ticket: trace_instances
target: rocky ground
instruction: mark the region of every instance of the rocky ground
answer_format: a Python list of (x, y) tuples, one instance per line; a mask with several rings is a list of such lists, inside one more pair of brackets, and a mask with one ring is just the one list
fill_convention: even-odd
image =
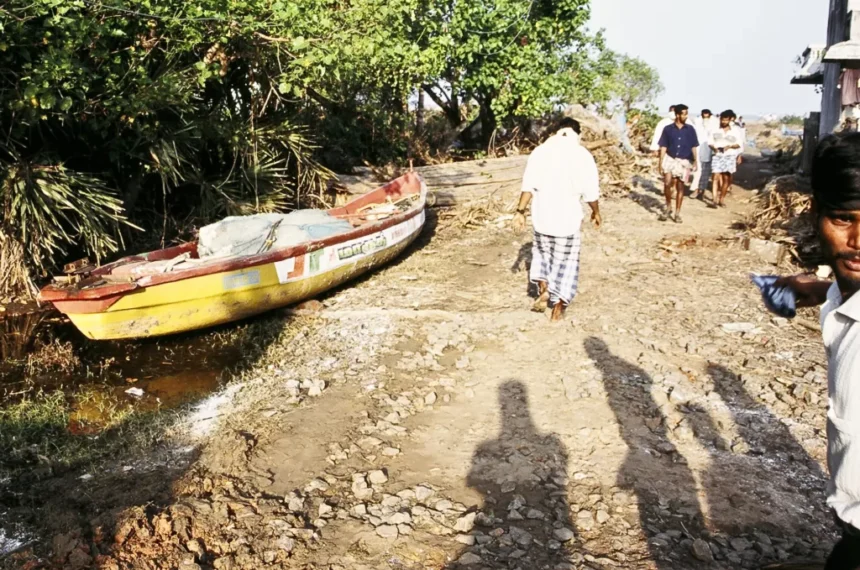
[[(298, 313), (271, 316), (264, 321), (275, 332), (243, 363), (229, 389), (185, 421), (186, 430), (206, 439), (201, 447), (137, 468), (66, 481), (82, 497), (44, 557), (26, 550), (5, 561), (20, 567), (238, 569), (630, 569), (753, 568), (790, 559), (824, 559), (836, 536), (824, 503), (826, 363), (813, 311), (792, 322), (766, 314), (747, 275), (776, 270), (742, 248), (730, 224), (748, 210), (751, 193), (737, 187), (730, 197), (731, 210), (709, 210), (702, 201), (685, 205), (685, 225), (658, 222), (659, 197), (648, 180), (639, 180), (630, 197), (604, 203), (605, 228), (585, 231), (580, 293), (563, 324), (551, 325), (545, 315), (532, 313), (526, 284), (531, 236), (514, 234), (500, 221), (477, 230), (436, 226), (400, 261)], [(111, 501), (97, 502), (109, 485)]]

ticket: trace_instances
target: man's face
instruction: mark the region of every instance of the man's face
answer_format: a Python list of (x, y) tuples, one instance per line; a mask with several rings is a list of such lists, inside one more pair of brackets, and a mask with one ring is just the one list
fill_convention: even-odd
[(845, 292), (852, 294), (860, 290), (860, 210), (822, 211), (819, 216), (819, 233), (824, 255), (833, 269), (840, 287)]
[(676, 116), (678, 120), (682, 123), (686, 123), (689, 115), (689, 111), (688, 110), (684, 110), (680, 112), (676, 112)]
[(704, 113), (703, 112), (702, 117), (704, 120), (708, 120), (710, 119), (712, 115), (709, 113)]
[(723, 129), (727, 128), (731, 125), (732, 119), (728, 117), (721, 117), (720, 120), (720, 124)]

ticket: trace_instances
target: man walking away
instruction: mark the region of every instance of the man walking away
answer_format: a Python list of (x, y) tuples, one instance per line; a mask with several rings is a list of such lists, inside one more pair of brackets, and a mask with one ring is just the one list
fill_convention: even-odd
[(575, 119), (565, 118), (559, 123), (556, 133), (534, 151), (528, 161), (523, 180), (522, 192), (513, 222), (514, 229), (522, 232), (525, 228), (525, 214), (531, 201), (534, 232), (530, 280), (538, 286), (539, 297), (534, 306), (534, 310), (542, 312), (552, 305), (552, 322), (561, 321), (565, 310), (575, 297), (578, 286), (581, 239), (581, 223), (584, 215), (580, 199), (586, 200), (591, 209), (591, 219), (598, 229), (602, 223), (599, 207), (599, 174), (592, 154), (580, 144), (580, 125)]
[(812, 168), (813, 209), (823, 252), (837, 279), (833, 284), (802, 276), (789, 277), (777, 283), (793, 288), (800, 307), (823, 304), (821, 312), (821, 328), (828, 361), (829, 406), (827, 424), (829, 480), (826, 502), (833, 510), (844, 534), (827, 561), (826, 570), (860, 570), (860, 134), (830, 136), (819, 144)]
[(664, 129), (675, 121), (675, 105), (669, 106), (669, 114), (658, 122), (653, 135), (650, 150), (655, 154), (659, 153), (660, 148), (659, 143), (661, 137)]
[(714, 173), (713, 190), (713, 207), (725, 207), (725, 198), (733, 182), (733, 175), (737, 171), (738, 159), (742, 151), (743, 135), (739, 127), (733, 124), (734, 112), (726, 109), (720, 116), (720, 126), (710, 134), (709, 147), (713, 153), (712, 168)]
[(699, 163), (700, 167), (696, 170), (691, 187), (693, 191), (692, 197), (696, 199), (700, 198), (705, 191), (711, 187), (709, 185), (712, 172), (712, 154), (708, 143), (711, 131), (716, 127), (712, 113), (709, 109), (703, 109), (699, 118), (694, 123), (700, 143), (699, 148)]
[[(659, 142), (659, 172), (664, 178), (664, 193), (666, 201), (666, 209), (660, 220), (674, 219), (675, 223), (682, 223), (682, 219), (680, 214), (686, 186), (690, 181), (690, 175), (697, 167), (699, 142), (695, 128), (687, 124), (688, 114), (688, 107), (684, 105), (675, 105), (675, 121), (664, 129)], [(675, 189), (675, 213), (673, 218), (672, 209), (672, 194)]]

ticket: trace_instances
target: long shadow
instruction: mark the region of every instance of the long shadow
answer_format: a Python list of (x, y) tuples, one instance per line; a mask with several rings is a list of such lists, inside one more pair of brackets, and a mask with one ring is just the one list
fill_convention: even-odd
[[(646, 534), (651, 557), (658, 569), (692, 568), (702, 564), (685, 553), (671, 552), (670, 541), (665, 536), (686, 536), (692, 539), (698, 538), (704, 528), (704, 521), (698, 501), (696, 483), (690, 468), (669, 438), (668, 417), (652, 395), (653, 380), (644, 370), (613, 354), (601, 339), (590, 337), (585, 342), (586, 352), (601, 372), (609, 403), (616, 417), (622, 437), (629, 450), (619, 473), (617, 485), (634, 493), (638, 500), (641, 529)], [(710, 431), (717, 432), (713, 427), (708, 427)]]
[[(734, 494), (728, 498), (717, 488), (725, 489), (726, 472), (734, 460), (714, 462), (712, 470), (704, 477), (705, 488), (713, 489), (708, 492), (709, 511), (720, 530), (727, 533), (737, 533), (745, 530), (734, 523), (733, 514), (737, 505), (743, 504), (747, 520), (758, 517), (754, 524), (757, 530), (768, 532), (808, 533), (817, 522), (823, 532), (829, 523), (824, 507), (824, 493), (826, 478), (818, 462), (811, 458), (786, 425), (747, 391), (740, 377), (723, 365), (709, 364), (708, 373), (713, 382), (714, 390), (728, 406), (739, 437), (731, 446), (736, 450), (739, 446), (751, 456), (762, 456), (764, 460), (755, 462), (755, 468), (745, 477), (732, 476)], [(805, 510), (817, 508), (821, 511), (817, 521), (811, 520)], [(804, 507), (790, 516), (787, 503)], [(741, 469), (748, 464), (741, 453), (739, 462)], [(802, 505), (801, 497), (807, 498), (809, 505)], [(783, 505), (778, 512), (774, 512), (774, 505)]]
[[(533, 257), (533, 244), (531, 241), (521, 245), (518, 255), (511, 267), (510, 271), (515, 274), (525, 272), (527, 277), (530, 270)], [(527, 278), (526, 281), (526, 295), (536, 300), (539, 295), (538, 287)]]
[(501, 422), (501, 428), (497, 438), (482, 443), (474, 453), (466, 484), (481, 493), (485, 507), (476, 522), (490, 527), (471, 532), (475, 544), (458, 553), (456, 562), (446, 567), (451, 570), (466, 568), (564, 568), (582, 560), (567, 500), (568, 472), (568, 454), (560, 439), (555, 434), (538, 432), (530, 415), (527, 387), (521, 381), (509, 380), (501, 385), (498, 392)]
[(532, 260), (532, 241), (521, 245), (516, 259), (509, 270), (515, 274), (524, 271), (528, 271), (530, 268)]
[(643, 190), (641, 191), (632, 190), (630, 193), (630, 198), (648, 212), (653, 214), (658, 215), (662, 212), (665, 206), (665, 200), (662, 186), (655, 185), (653, 181), (638, 175), (633, 177), (634, 186)]

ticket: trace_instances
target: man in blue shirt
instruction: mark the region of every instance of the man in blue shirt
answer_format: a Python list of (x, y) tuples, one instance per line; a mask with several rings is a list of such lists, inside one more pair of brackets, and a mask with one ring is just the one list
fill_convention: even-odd
[[(666, 209), (660, 220), (672, 219), (677, 223), (682, 223), (680, 212), (683, 201), (686, 186), (690, 181), (691, 173), (697, 169), (699, 140), (695, 128), (690, 125), (686, 124), (689, 114), (687, 105), (675, 105), (675, 122), (665, 127), (659, 142), (659, 172), (664, 178), (664, 192), (666, 203)], [(672, 200), (672, 194), (675, 189), (675, 212), (673, 217)]]

